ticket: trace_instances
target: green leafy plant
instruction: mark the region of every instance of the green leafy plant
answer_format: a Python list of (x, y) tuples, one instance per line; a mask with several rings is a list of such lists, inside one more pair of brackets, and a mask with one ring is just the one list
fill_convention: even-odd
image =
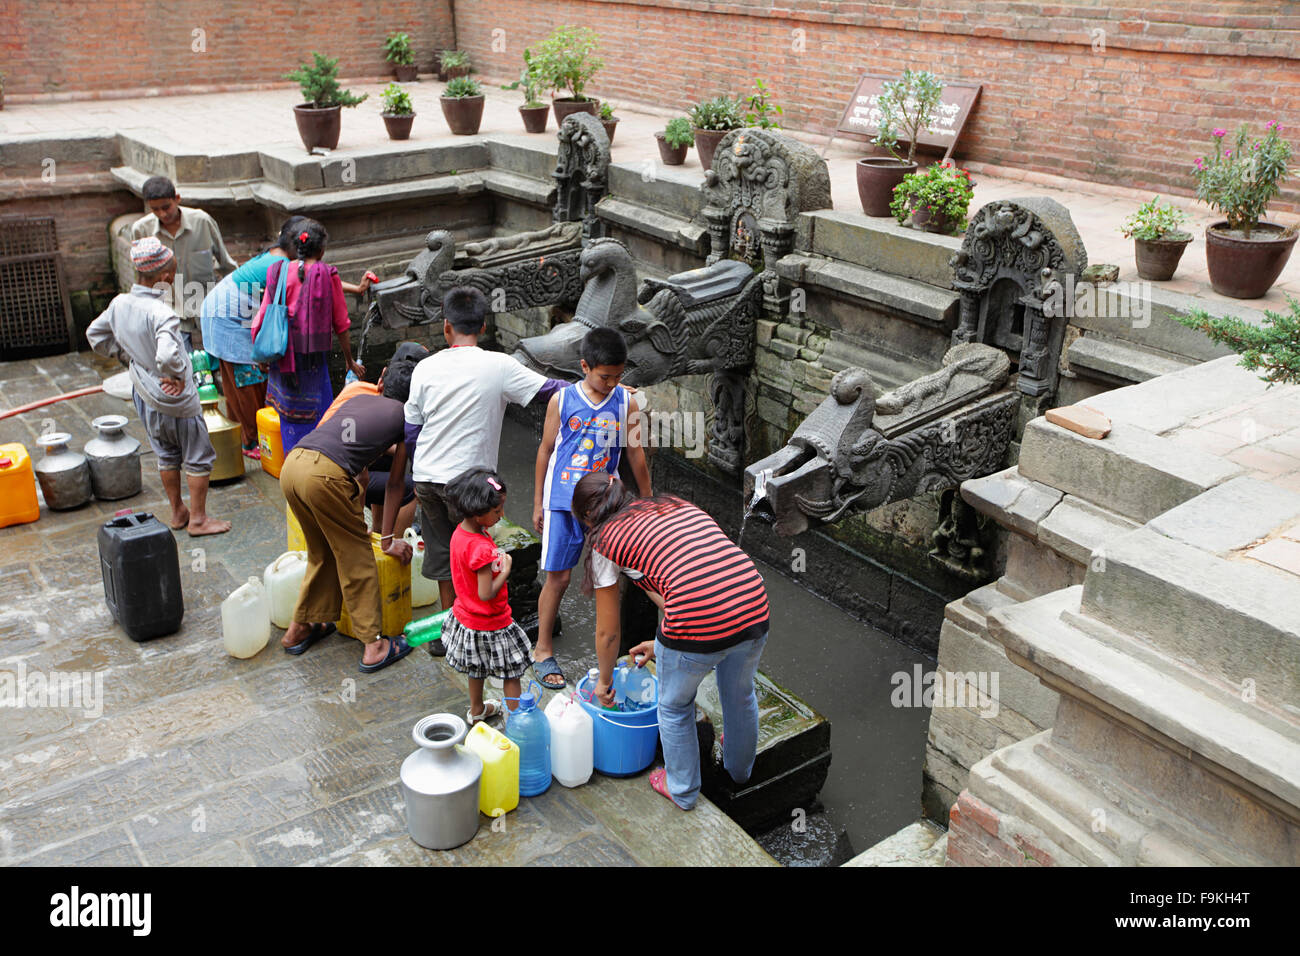
[(1262, 380), (1271, 384), (1300, 384), (1300, 301), (1288, 295), (1289, 315), (1266, 311), (1262, 325), (1256, 326), (1234, 317), (1213, 317), (1203, 310), (1193, 309), (1187, 314), (1173, 316), (1183, 325), (1202, 332), (1215, 342), (1225, 345), (1242, 356), (1240, 366), (1251, 371), (1263, 371)]
[(483, 88), (479, 82), (469, 77), (456, 77), (449, 81), (442, 95), (445, 97), (456, 98), (470, 97), (483, 95)]
[(599, 43), (599, 36), (590, 29), (565, 26), (556, 29), (552, 34), (537, 45), (533, 53), (533, 62), (543, 83), (554, 92), (567, 91), (571, 99), (582, 101), (589, 99), (583, 91), (594, 76), (604, 65), (604, 61), (595, 54)]
[(442, 70), (465, 68), (470, 65), (470, 57), (468, 52), (455, 50), (445, 50), (441, 52), (439, 63), (440, 62)]
[[(877, 103), (881, 115), (878, 134), (871, 142), (888, 150), (897, 160), (913, 163), (918, 137), (932, 122), (941, 99), (943, 84), (932, 72), (904, 70), (899, 81), (884, 81)], [(907, 157), (904, 161), (898, 151), (898, 142), (901, 134), (908, 140)]]
[(502, 85), (503, 90), (522, 90), (525, 100), (524, 107), (537, 107), (545, 105), (542, 101), (544, 79), (539, 74), (537, 67), (530, 50), (525, 49), (523, 56), (525, 65), (520, 75), (519, 79), (510, 84)]
[(614, 106), (608, 102), (603, 102), (599, 109), (599, 119), (607, 122), (614, 120)]
[(1168, 240), (1190, 240), (1192, 235), (1178, 228), (1185, 223), (1187, 216), (1185, 212), (1170, 203), (1161, 204), (1157, 195), (1149, 202), (1144, 204), (1126, 220), (1120, 231), (1127, 238), (1134, 238), (1145, 241)]
[(695, 129), (721, 131), (739, 129), (744, 126), (743, 106), (740, 99), (720, 95), (712, 99), (699, 103), (692, 108), (690, 118)]
[(313, 108), (354, 107), (368, 98), (368, 94), (356, 95), (349, 91), (341, 89), (338, 82), (338, 59), (327, 57), (320, 53), (313, 51), (314, 64), (300, 64), (297, 69), (284, 76), (299, 83), (305, 102)]
[(1230, 229), (1240, 230), (1248, 237), (1265, 212), (1268, 202), (1279, 194), (1281, 182), (1292, 172), (1288, 166), (1292, 153), (1290, 144), (1281, 138), (1279, 124), (1274, 120), (1267, 123), (1264, 137), (1251, 142), (1246, 124), (1240, 127), (1231, 146), (1224, 146), (1227, 130), (1219, 128), (1213, 129), (1214, 153), (1209, 157), (1199, 157), (1193, 162), (1197, 197), (1226, 216)]
[(395, 83), (391, 83), (382, 91), (383, 113), (390, 115), (412, 115), (414, 111), (409, 94), (400, 86)]
[(783, 115), (782, 107), (770, 101), (770, 91), (761, 78), (755, 78), (756, 90), (744, 101), (747, 107), (745, 114), (745, 126), (767, 129), (779, 129), (780, 127), (775, 117)]
[(915, 211), (926, 210), (932, 220), (942, 218), (952, 223), (951, 234), (958, 234), (966, 229), (968, 208), (973, 198), (973, 186), (967, 171), (958, 168), (950, 161), (946, 160), (922, 171), (905, 176), (902, 183), (895, 188), (890, 209), (901, 226)]
[(676, 117), (668, 122), (663, 132), (663, 137), (666, 144), (672, 148), (689, 147), (694, 145), (694, 136), (690, 120), (684, 117)]
[(414, 63), (414, 55), (409, 34), (404, 32), (397, 32), (389, 35), (386, 40), (385, 45), (386, 60), (400, 66), (407, 66)]

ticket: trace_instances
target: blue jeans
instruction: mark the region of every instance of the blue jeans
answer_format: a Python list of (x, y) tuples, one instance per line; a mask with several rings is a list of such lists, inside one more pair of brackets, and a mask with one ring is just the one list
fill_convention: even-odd
[(715, 668), (723, 718), (724, 744), (723, 748), (724, 766), (735, 782), (743, 783), (749, 779), (756, 756), (758, 729), (758, 710), (753, 680), (768, 636), (766, 630), (759, 639), (745, 641), (723, 651), (701, 654), (679, 651), (666, 647), (656, 638), (655, 653), (659, 686), (659, 728), (667, 775), (667, 789), (681, 809), (693, 809), (701, 786), (700, 756), (695, 717), (695, 701), (698, 685)]

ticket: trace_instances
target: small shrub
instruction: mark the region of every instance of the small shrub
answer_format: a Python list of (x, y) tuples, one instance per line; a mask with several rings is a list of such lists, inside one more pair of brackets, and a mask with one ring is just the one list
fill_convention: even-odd
[(467, 52), (455, 50), (444, 50), (441, 53), (439, 62), (443, 71), (450, 69), (462, 68), (470, 66), (470, 58)]
[(973, 198), (973, 187), (967, 171), (959, 169), (948, 159), (923, 171), (906, 175), (902, 183), (895, 188), (890, 209), (901, 226), (915, 210), (926, 209), (932, 218), (947, 218), (952, 224), (952, 234), (958, 234), (966, 228), (968, 208)]
[(931, 123), (940, 102), (943, 88), (942, 82), (932, 72), (904, 70), (899, 81), (885, 82), (877, 102), (881, 115), (878, 134), (871, 142), (886, 149), (897, 159), (904, 162), (897, 150), (899, 133), (906, 136), (908, 143), (907, 163), (913, 162), (918, 137)]
[(1188, 314), (1173, 316), (1183, 325), (1202, 332), (1215, 342), (1225, 345), (1242, 356), (1240, 366), (1251, 371), (1263, 370), (1260, 379), (1271, 384), (1300, 384), (1300, 301), (1288, 295), (1289, 315), (1266, 311), (1262, 325), (1257, 327), (1234, 317), (1212, 317), (1203, 310), (1195, 309)]
[(692, 108), (690, 118), (695, 128), (703, 130), (724, 131), (743, 128), (744, 124), (743, 108), (740, 100), (721, 95), (698, 104)]
[(322, 53), (313, 51), (314, 64), (300, 64), (298, 68), (284, 76), (300, 84), (304, 100), (314, 108), (325, 108), (338, 106), (353, 107), (367, 99), (368, 94), (356, 95), (349, 91), (341, 89), (338, 82), (338, 59), (325, 57)]
[(407, 66), (414, 63), (414, 57), (409, 34), (402, 31), (388, 35), (385, 45), (386, 60), (400, 66)]
[(461, 98), (483, 95), (483, 89), (479, 82), (469, 77), (456, 77), (449, 81), (442, 95), (446, 97)]
[(1140, 206), (1138, 210), (1127, 219), (1120, 231), (1125, 237), (1148, 241), (1167, 239), (1182, 240), (1191, 238), (1190, 234), (1180, 229), (1187, 219), (1187, 214), (1170, 203), (1161, 204), (1157, 195), (1149, 202)]
[(663, 137), (666, 144), (672, 148), (689, 147), (694, 145), (694, 136), (690, 121), (685, 117), (676, 117), (668, 122), (663, 132)]
[(767, 129), (781, 129), (776, 118), (784, 114), (781, 106), (770, 102), (770, 91), (761, 78), (755, 78), (756, 91), (745, 100), (747, 107), (745, 115), (745, 126)]
[(588, 99), (583, 91), (594, 76), (604, 65), (604, 61), (596, 55), (600, 37), (590, 29), (564, 26), (557, 29), (534, 48), (533, 59), (540, 80), (554, 92), (567, 91), (570, 98), (581, 101)]
[(409, 94), (400, 86), (395, 83), (391, 83), (382, 91), (383, 113), (391, 115), (412, 115), (414, 111)]
[(1280, 184), (1290, 172), (1288, 165), (1292, 152), (1290, 145), (1280, 137), (1280, 125), (1274, 120), (1267, 123), (1264, 137), (1250, 143), (1247, 125), (1240, 126), (1232, 146), (1224, 147), (1226, 129), (1213, 129), (1214, 153), (1210, 158), (1198, 157), (1194, 162), (1194, 175), (1196, 182), (1196, 197), (1226, 216), (1230, 229), (1240, 230), (1248, 237), (1265, 212), (1268, 202), (1280, 193)]

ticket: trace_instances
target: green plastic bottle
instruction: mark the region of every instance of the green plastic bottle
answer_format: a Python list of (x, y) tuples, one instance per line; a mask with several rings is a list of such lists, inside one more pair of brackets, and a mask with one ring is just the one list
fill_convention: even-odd
[(408, 645), (414, 647), (439, 639), (447, 616), (452, 612), (448, 609), (418, 620), (410, 622), (404, 629), (404, 634)]

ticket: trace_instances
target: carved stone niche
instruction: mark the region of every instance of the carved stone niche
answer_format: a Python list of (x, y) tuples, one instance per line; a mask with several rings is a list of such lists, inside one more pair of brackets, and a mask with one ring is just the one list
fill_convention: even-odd
[(1068, 314), (1049, 303), (1061, 301), (1059, 293), (1054, 297), (1055, 283), (1065, 284), (1067, 275), (1081, 276), (1087, 265), (1087, 252), (1066, 208), (1052, 199), (1035, 197), (998, 201), (985, 205), (973, 215), (960, 250), (949, 260), (954, 274), (952, 286), (961, 294), (959, 325), (951, 337), (954, 344), (975, 342), (999, 348), (1008, 354), (1018, 371), (1017, 388), (1028, 396), (1050, 396), (1056, 392), (1060, 356)]
[(734, 258), (762, 271), (765, 311), (784, 316), (789, 299), (774, 271), (775, 262), (793, 250), (796, 222), (798, 213), (831, 207), (829, 173), (825, 162), (811, 147), (779, 133), (759, 128), (730, 131), (719, 143), (712, 167), (704, 179), (702, 213), (709, 227), (711, 249), (706, 263), (711, 265), (724, 258)]
[(596, 204), (607, 194), (610, 157), (610, 143), (602, 125), (596, 117), (586, 113), (576, 113), (566, 117), (558, 133), (559, 144), (556, 169), (553, 173), (557, 186), (553, 218), (557, 222), (581, 221), (583, 225), (582, 239), (584, 244), (605, 234), (596, 213)]

